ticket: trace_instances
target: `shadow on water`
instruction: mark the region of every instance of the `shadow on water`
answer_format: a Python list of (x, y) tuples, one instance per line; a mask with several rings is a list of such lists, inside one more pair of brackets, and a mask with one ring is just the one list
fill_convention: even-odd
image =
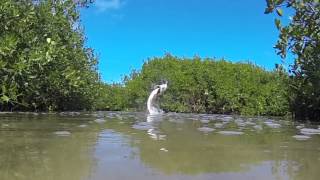
[(278, 121), (261, 118), (246, 118), (217, 115), (176, 114), (172, 113), (155, 116), (148, 116), (142, 113), (98, 112), (89, 114), (67, 114), (44, 115), (6, 114), (0, 116), (0, 179), (12, 180), (19, 179), (51, 179), (68, 180), (77, 179), (91, 180), (114, 179), (219, 179), (318, 179), (320, 174), (318, 167), (320, 160), (320, 140), (319, 135), (312, 135), (310, 139), (300, 142), (292, 137), (298, 133), (294, 123), (287, 121)]

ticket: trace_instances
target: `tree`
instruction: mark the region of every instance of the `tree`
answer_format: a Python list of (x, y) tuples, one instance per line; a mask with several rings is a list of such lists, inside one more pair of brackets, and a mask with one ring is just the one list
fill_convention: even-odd
[(126, 78), (124, 84), (119, 92), (117, 85), (110, 88), (121, 93), (114, 93), (114, 96), (123, 96), (126, 98), (112, 98), (118, 103), (111, 103), (106, 101), (104, 106), (115, 110), (121, 103), (121, 107), (134, 108), (141, 110), (145, 110), (148, 97), (154, 86), (164, 81), (168, 81), (169, 87), (160, 99), (160, 105), (163, 110), (173, 112), (219, 113), (251, 115), (285, 115), (288, 110), (287, 92), (285, 80), (286, 76), (281, 75), (278, 71), (269, 72), (261, 68), (249, 63), (232, 63), (226, 60), (202, 59), (198, 57), (190, 58), (179, 58), (169, 54), (163, 57), (150, 59), (144, 63), (140, 72), (134, 71)]
[(79, 6), (83, 6), (88, 3), (84, 1), (62, 0), (29, 0), (21, 1), (3, 0), (0, 4), (0, 106), (0, 110), (11, 110), (15, 109), (24, 110), (58, 110), (87, 109), (91, 108), (94, 100), (95, 91), (95, 87), (99, 79), (96, 69), (97, 61), (92, 49), (85, 47), (84, 43), (85, 39), (79, 21)]
[(290, 23), (286, 26), (282, 26), (280, 20), (276, 18), (275, 23), (280, 32), (279, 39), (275, 47), (282, 58), (286, 57), (288, 53), (292, 53), (295, 58), (294, 62), (290, 67), (289, 72), (291, 75), (292, 80), (290, 84), (291, 96), (291, 108), (294, 113), (296, 118), (303, 119), (320, 120), (320, 5), (319, 0), (267, 0), (267, 7), (265, 13), (270, 13), (275, 11), (279, 16), (283, 16), (283, 12), (281, 8), (284, 7), (290, 8), (294, 10), (294, 14)]

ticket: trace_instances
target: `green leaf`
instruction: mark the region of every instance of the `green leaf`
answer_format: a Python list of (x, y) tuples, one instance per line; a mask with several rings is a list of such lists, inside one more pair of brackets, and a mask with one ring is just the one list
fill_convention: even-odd
[(276, 5), (280, 5), (285, 1), (283, 0), (277, 0), (276, 3)]
[(48, 44), (49, 43), (51, 42), (51, 38), (47, 38), (46, 40)]
[(2, 85), (2, 94), (6, 93), (7, 91), (6, 90), (6, 86), (4, 85)]
[(267, 5), (268, 7), (272, 5), (273, 1), (271, 0), (266, 0)]
[(264, 13), (267, 14), (271, 13), (273, 11), (273, 7), (268, 7), (266, 8)]
[(279, 16), (282, 16), (283, 14), (283, 12), (281, 8), (277, 8), (276, 11)]
[(4, 95), (1, 97), (1, 100), (5, 102), (9, 102), (10, 98), (8, 96)]
[(275, 24), (278, 30), (282, 29), (281, 28), (281, 23), (279, 19), (275, 19)]

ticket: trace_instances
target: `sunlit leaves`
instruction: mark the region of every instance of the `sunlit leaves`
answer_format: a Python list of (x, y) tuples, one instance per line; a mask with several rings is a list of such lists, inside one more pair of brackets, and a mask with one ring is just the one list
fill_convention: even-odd
[(281, 8), (277, 8), (276, 11), (279, 16), (282, 16), (283, 14), (283, 12)]
[[(165, 94), (161, 98), (161, 106), (165, 111), (184, 112), (211, 113), (231, 113), (251, 115), (284, 115), (288, 110), (288, 105), (286, 87), (285, 81), (286, 75), (281, 76), (278, 72), (268, 72), (251, 64), (241, 63), (234, 64), (224, 60), (216, 61), (212, 59), (202, 59), (198, 57), (190, 58), (178, 58), (169, 54), (161, 58), (154, 58), (144, 63), (141, 72), (135, 71), (125, 78), (125, 83), (120, 94), (113, 94), (117, 97), (126, 99), (126, 101), (122, 100), (122, 102), (127, 102), (124, 107), (129, 108), (138, 108), (145, 109), (145, 103), (153, 86), (167, 80), (169, 83), (169, 87)], [(113, 109), (112, 103), (107, 103), (109, 108)], [(114, 96), (109, 98), (114, 100)]]
[(33, 110), (47, 110), (88, 109), (93, 108), (93, 103), (96, 93), (95, 87), (98, 83), (98, 75), (96, 71), (97, 60), (93, 52), (84, 47), (84, 41), (83, 32), (78, 27), (79, 15), (78, 4), (84, 5), (88, 2), (82, 1), (77, 4), (73, 0), (59, 1), (53, 1), (45, 0), (34, 3), (31, 1), (18, 1), (4, 0), (0, 5), (0, 77), (0, 85), (5, 88), (0, 89), (0, 110), (20, 109)]
[(292, 76), (292, 79), (290, 87), (292, 97), (290, 97), (292, 109), (297, 117), (298, 118), (316, 120), (320, 120), (320, 101), (318, 97), (320, 97), (320, 50), (320, 7), (319, 0), (287, 0), (277, 1), (267, 0), (267, 13), (272, 13), (276, 8), (276, 12), (279, 16), (283, 15), (282, 10), (279, 9), (284, 6), (292, 8), (294, 12), (294, 14), (290, 22), (287, 26), (281, 27), (280, 20), (275, 20), (276, 27), (280, 30), (279, 39), (275, 47), (278, 51), (277, 54), (286, 59), (287, 54), (293, 54), (295, 58), (294, 62), (290, 67), (289, 72)]
[(278, 30), (282, 29), (281, 28), (281, 23), (279, 19), (275, 19), (275, 24)]

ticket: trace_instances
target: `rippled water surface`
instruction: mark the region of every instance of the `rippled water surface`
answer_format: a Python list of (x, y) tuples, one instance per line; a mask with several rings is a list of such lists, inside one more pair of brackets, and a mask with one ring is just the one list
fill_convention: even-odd
[(29, 113), (0, 113), (0, 180), (145, 180), (171, 179), (192, 180), (210, 180), (214, 179), (225, 180), (229, 179), (246, 180), (252, 179), (267, 180), (320, 180), (320, 127), (316, 124), (306, 124), (278, 119), (272, 119), (259, 117), (251, 118), (232, 116), (197, 114), (182, 114), (170, 113), (159, 116), (149, 116), (143, 113), (100, 112), (88, 113), (80, 113), (71, 112), (55, 114)]

